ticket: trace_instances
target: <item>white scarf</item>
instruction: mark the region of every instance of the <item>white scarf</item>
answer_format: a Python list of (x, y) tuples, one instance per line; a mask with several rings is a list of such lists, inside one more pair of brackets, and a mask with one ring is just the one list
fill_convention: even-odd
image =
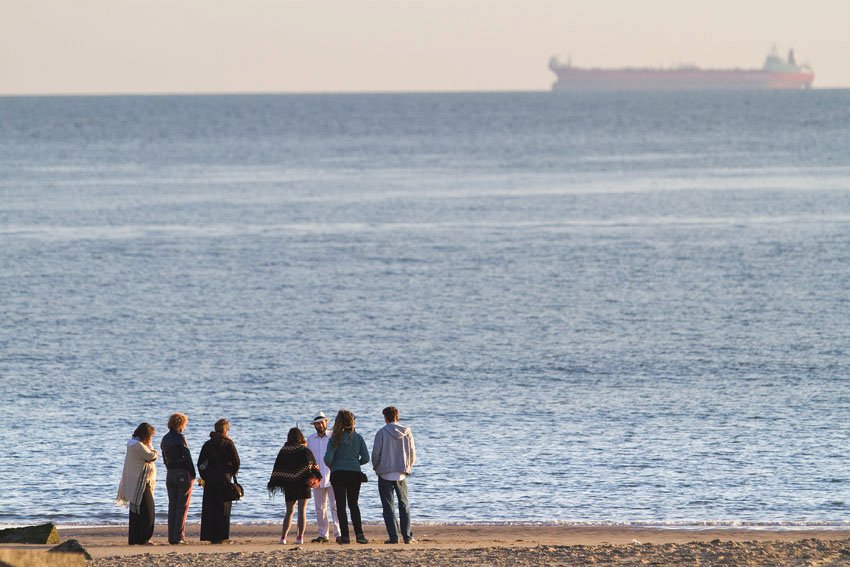
[(125, 507), (129, 505), (130, 511), (134, 513), (139, 513), (141, 503), (144, 496), (145, 489), (149, 486), (153, 495), (155, 485), (157, 468), (154, 463), (158, 456), (157, 451), (150, 448), (135, 438), (131, 438), (128, 442), (123, 471), (119, 484), (118, 492), (115, 503)]

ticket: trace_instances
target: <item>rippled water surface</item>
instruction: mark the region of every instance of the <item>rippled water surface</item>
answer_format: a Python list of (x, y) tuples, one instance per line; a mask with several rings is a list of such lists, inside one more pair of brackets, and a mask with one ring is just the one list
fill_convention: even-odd
[[(415, 434), (420, 457), (410, 484), (414, 521), (631, 522), (657, 524), (841, 524), (850, 517), (848, 453), (850, 298), (850, 92), (814, 91), (801, 93), (342, 95), (309, 96), (0, 98), (0, 443), (0, 522), (119, 523), (127, 513), (113, 504), (127, 436), (144, 419), (157, 425), (156, 445), (173, 410), (189, 414), (187, 436), (195, 456), (217, 417), (228, 416), (242, 460), (247, 499), (234, 507), (235, 522), (277, 521), (284, 503), (268, 499), (264, 486), (287, 429), (317, 412), (351, 408), (370, 447), (385, 405), (395, 404)], [(366, 521), (381, 521), (375, 476), (360, 498)], [(167, 510), (163, 467), (155, 499), (160, 515)], [(200, 489), (190, 509), (190, 520), (200, 516)]]

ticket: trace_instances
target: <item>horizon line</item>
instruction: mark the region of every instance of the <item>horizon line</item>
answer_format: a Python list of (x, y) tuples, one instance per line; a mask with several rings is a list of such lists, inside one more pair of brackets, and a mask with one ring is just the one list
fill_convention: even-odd
[[(545, 93), (570, 94), (549, 89), (497, 89), (475, 90), (464, 89), (454, 90), (439, 89), (431, 90), (342, 90), (269, 91), (260, 90), (228, 91), (118, 91), (49, 92), (0, 93), (0, 98), (33, 98), (140, 97), (148, 96), (157, 97), (192, 96), (277, 96), (324, 95), (328, 96), (349, 95), (437, 94), (511, 94), (526, 93), (530, 94)], [(809, 89), (799, 89), (799, 91), (833, 91), (850, 90), (850, 86), (830, 85), (826, 86), (813, 86)], [(756, 90), (731, 90), (722, 92), (773, 92), (778, 89), (758, 89)], [(678, 91), (692, 94), (704, 92), (719, 92), (708, 90)], [(641, 92), (677, 92), (675, 91), (633, 91), (623, 90), (618, 93)], [(586, 95), (605, 91), (585, 91)], [(797, 90), (783, 90), (783, 92), (797, 92)]]

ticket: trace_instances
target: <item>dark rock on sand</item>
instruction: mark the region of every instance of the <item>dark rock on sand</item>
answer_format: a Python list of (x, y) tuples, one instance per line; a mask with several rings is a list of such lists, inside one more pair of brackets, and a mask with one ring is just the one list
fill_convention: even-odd
[(50, 552), (78, 553), (83, 555), (86, 560), (92, 560), (92, 556), (87, 551), (76, 539), (70, 539), (48, 550)]
[(16, 528), (12, 528), (0, 530), (0, 543), (8, 544), (13, 543), (36, 544), (60, 544), (60, 539), (55, 525), (51, 523), (46, 524)]

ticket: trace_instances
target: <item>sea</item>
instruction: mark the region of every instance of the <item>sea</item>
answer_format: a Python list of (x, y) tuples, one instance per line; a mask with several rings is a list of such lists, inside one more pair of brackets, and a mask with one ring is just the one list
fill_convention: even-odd
[[(242, 461), (239, 477), (247, 496), (233, 506), (233, 523), (279, 523), (285, 503), (265, 490), (275, 457), (291, 426), (310, 432), (313, 415), (350, 409), (370, 449), (385, 406), (394, 405), (414, 434), (418, 458), (409, 481), (413, 523), (520, 523), (707, 527), (849, 527), (850, 509), (850, 92), (845, 89), (794, 92), (306, 94), (302, 95), (0, 97), (0, 524), (110, 525), (127, 523), (127, 511), (114, 503), (128, 438), (140, 421), (154, 423), (156, 448), (174, 411), (189, 415), (186, 436), (195, 458), (217, 419), (227, 417)], [(360, 503), (366, 522), (382, 522), (375, 475), (369, 465)], [(162, 462), (155, 497), (159, 524), (168, 512)], [(199, 521), (202, 488), (195, 489), (188, 520)]]

